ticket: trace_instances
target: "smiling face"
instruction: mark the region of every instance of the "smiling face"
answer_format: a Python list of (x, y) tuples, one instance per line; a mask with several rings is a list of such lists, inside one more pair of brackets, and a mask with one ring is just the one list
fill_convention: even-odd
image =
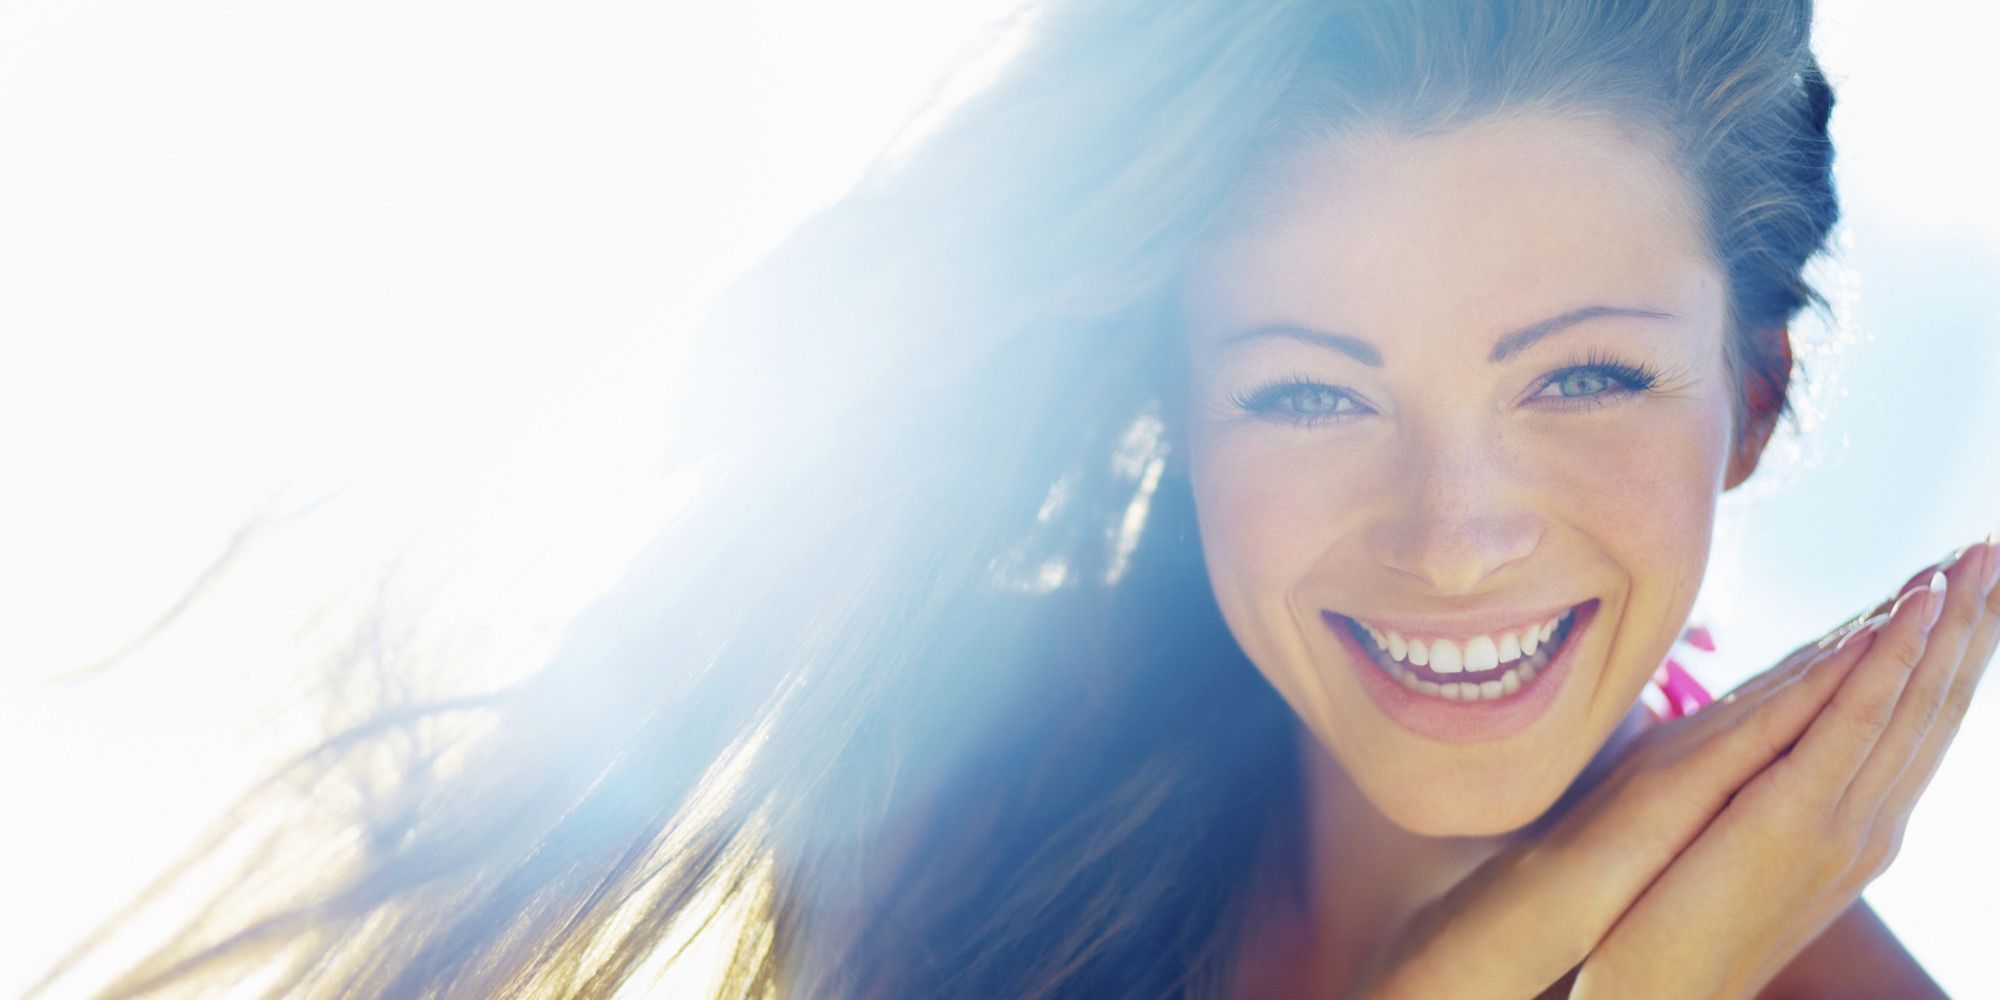
[(1748, 473), (1732, 455), (1732, 389), (1725, 360), (1727, 288), (1700, 226), (1689, 182), (1650, 138), (1603, 117), (1514, 112), (1424, 137), (1377, 131), (1349, 134), (1291, 158), (1256, 209), (1219, 234), (1186, 277), (1183, 303), (1191, 367), (1186, 429), (1200, 534), (1213, 591), (1236, 641), (1371, 801), (1401, 827), (1425, 834), (1492, 835), (1525, 826), (1555, 801), (1621, 721), (1684, 624), (1704, 571), (1718, 492)]

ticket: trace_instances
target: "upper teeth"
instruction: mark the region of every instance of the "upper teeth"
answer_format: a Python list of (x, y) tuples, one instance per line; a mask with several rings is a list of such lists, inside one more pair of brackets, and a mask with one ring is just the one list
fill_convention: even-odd
[(1412, 639), (1390, 630), (1383, 630), (1361, 623), (1370, 636), (1393, 660), (1427, 667), (1437, 674), (1487, 670), (1534, 654), (1541, 645), (1549, 640), (1570, 612), (1566, 611), (1544, 622), (1509, 631), (1458, 639), (1444, 638)]

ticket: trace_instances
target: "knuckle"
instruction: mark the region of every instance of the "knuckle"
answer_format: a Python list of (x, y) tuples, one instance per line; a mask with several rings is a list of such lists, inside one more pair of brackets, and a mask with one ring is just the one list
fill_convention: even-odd
[(1837, 853), (1846, 853), (1848, 846), (1832, 810), (1813, 800), (1811, 796), (1779, 795), (1768, 797), (1759, 803), (1761, 817), (1760, 829), (1773, 839), (1796, 843), (1809, 854), (1815, 849), (1827, 849)]
[(1826, 852), (1820, 855), (1820, 867), (1827, 882), (1854, 870), (1866, 870), (1876, 847), (1874, 840), (1865, 830), (1849, 830), (1839, 835), (1826, 837)]
[(1803, 866), (1800, 870), (1812, 881), (1821, 884), (1837, 884), (1856, 868), (1861, 850), (1859, 838), (1829, 836), (1820, 839), (1815, 848), (1801, 851), (1796, 860)]
[(1958, 731), (1969, 710), (1970, 691), (1962, 693), (1953, 690), (1947, 697), (1939, 708), (1937, 718), (1933, 725), (1933, 729), (1940, 729), (1948, 739)]
[(1952, 602), (1945, 617), (1945, 621), (1950, 627), (1965, 632), (1971, 632), (1983, 614), (1982, 602), (1971, 600), (1972, 601)]
[(1913, 688), (1906, 697), (1914, 699), (1912, 709), (1915, 728), (1920, 732), (1929, 730), (1940, 716), (1949, 697), (1949, 676), (1939, 676)]
[(1888, 726), (1893, 702), (1886, 698), (1874, 697), (1865, 700), (1848, 716), (1847, 729), (1853, 739), (1862, 744), (1872, 745), (1881, 738)]
[(1894, 663), (1905, 671), (1913, 670), (1921, 660), (1925, 647), (1924, 637), (1920, 635), (1912, 635), (1893, 645), (1888, 653)]
[(1901, 835), (1895, 824), (1889, 824), (1890, 829), (1872, 831), (1861, 839), (1854, 856), (1855, 867), (1865, 878), (1871, 878), (1887, 870), (1893, 862), (1900, 850)]

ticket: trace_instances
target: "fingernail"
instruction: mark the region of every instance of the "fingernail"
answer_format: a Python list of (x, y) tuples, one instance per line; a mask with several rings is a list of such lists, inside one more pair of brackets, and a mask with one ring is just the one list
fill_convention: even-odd
[(1928, 628), (1938, 620), (1945, 602), (1945, 596), (1948, 584), (1947, 578), (1942, 571), (1933, 574), (1928, 587), (1929, 597), (1925, 611), (1925, 627)]
[(1877, 615), (1862, 622), (1842, 635), (1834, 647), (1835, 652), (1842, 650), (1848, 642), (1858, 636), (1871, 635), (1879, 630), (1892, 617), (1890, 612)]
[[(1891, 617), (1898, 614), (1904, 605), (1921, 595), (1927, 599), (1931, 591), (1928, 582), (1918, 582), (1905, 589), (1893, 603), (1888, 613)], [(1934, 580), (1940, 573), (1934, 570), (1930, 575), (1930, 579)]]
[(1843, 642), (1847, 636), (1867, 625), (1867, 619), (1857, 618), (1840, 625), (1823, 636), (1816, 644), (1818, 649), (1825, 650), (1832, 648), (1837, 648), (1839, 643)]
[(1943, 558), (1914, 572), (1896, 591), (1899, 598), (1922, 590), (1932, 574), (1937, 571), (1948, 570), (1973, 546), (1967, 546), (1954, 551)]
[(1986, 568), (1983, 584), (1983, 592), (1990, 593), (2000, 580), (2000, 529), (1995, 529), (1985, 538)]

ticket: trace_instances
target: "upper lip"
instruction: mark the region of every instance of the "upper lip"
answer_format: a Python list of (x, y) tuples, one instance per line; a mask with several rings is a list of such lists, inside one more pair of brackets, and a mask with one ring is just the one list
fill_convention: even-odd
[(1387, 632), (1394, 632), (1406, 638), (1457, 638), (1496, 634), (1542, 624), (1572, 609), (1587, 604), (1589, 600), (1531, 609), (1497, 610), (1452, 614), (1348, 614), (1340, 612), (1327, 612)]

